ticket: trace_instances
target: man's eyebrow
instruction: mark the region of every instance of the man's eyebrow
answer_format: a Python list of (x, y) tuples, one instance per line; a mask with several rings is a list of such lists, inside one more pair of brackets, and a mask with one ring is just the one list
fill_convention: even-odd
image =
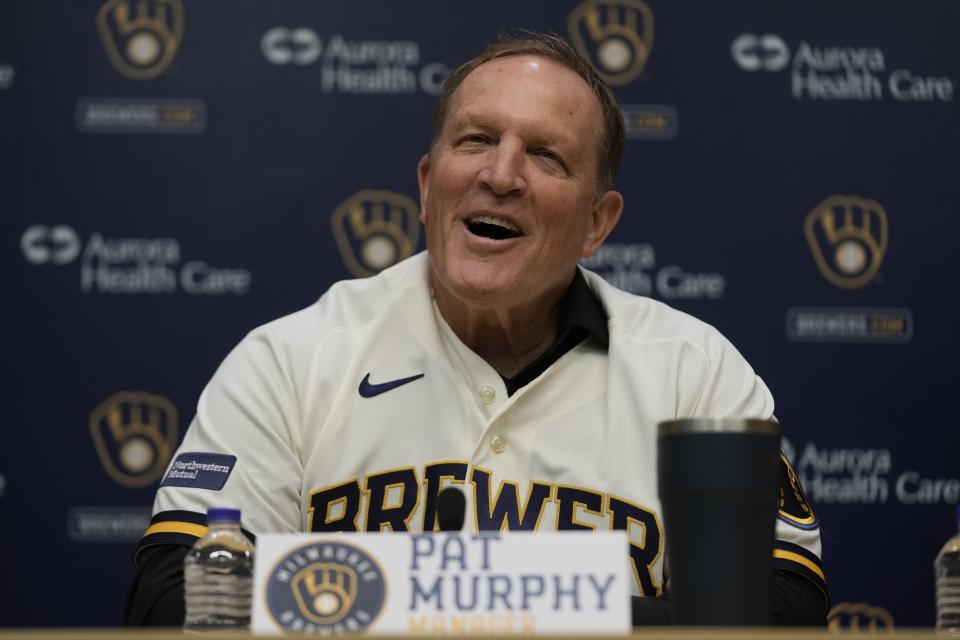
[[(564, 147), (576, 146), (576, 142), (569, 133), (559, 128), (552, 128), (546, 132), (542, 125), (535, 129), (528, 141), (529, 146), (536, 147), (542, 146), (560, 149)], [(465, 111), (457, 119), (452, 121), (452, 131), (461, 131), (465, 129), (474, 128), (484, 131), (497, 129), (496, 121), (484, 115)]]
[(454, 127), (462, 129), (462, 128), (475, 127), (483, 129), (490, 129), (494, 128), (494, 124), (492, 120), (485, 116), (467, 111), (453, 121)]

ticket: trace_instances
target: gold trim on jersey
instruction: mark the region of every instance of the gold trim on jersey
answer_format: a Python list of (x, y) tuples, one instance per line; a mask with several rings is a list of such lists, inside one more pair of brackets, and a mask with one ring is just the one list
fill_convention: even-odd
[[(488, 499), (486, 519), (493, 521), (496, 508), (500, 503), (503, 491), (508, 485), (513, 487), (516, 500), (518, 522), (522, 523), (526, 519), (527, 511), (531, 506), (530, 502), (534, 491), (537, 486), (548, 488), (548, 493), (541, 503), (532, 530), (538, 530), (547, 504), (555, 500), (555, 484), (533, 481), (528, 482), (528, 490), (525, 499), (521, 502), (520, 483), (502, 479), (495, 495), (492, 490), (492, 485), (494, 474), (492, 470), (478, 466), (473, 466), (470, 471), (468, 483), (474, 486), (474, 507), (473, 512), (475, 530), (481, 530), (479, 519), (480, 506), (476, 499), (478, 482), (476, 476), (478, 471), (482, 474), (486, 474), (487, 493)], [(501, 523), (499, 531), (503, 532), (510, 531), (509, 518), (505, 516)]]
[(207, 532), (209, 527), (192, 523), (179, 521), (162, 521), (150, 525), (145, 532), (143, 537), (159, 533), (180, 533), (202, 538)]
[[(463, 479), (454, 474), (441, 474), (434, 477), (437, 483), (436, 497), (441, 491), (449, 486), (456, 484), (465, 487), (467, 480), (467, 474), (470, 462), (469, 460), (441, 460), (424, 465), (420, 491), (424, 497), (429, 496), (429, 487), (430, 477), (429, 470), (434, 467), (460, 465), (463, 467)], [(422, 531), (428, 531), (439, 532), (439, 522), (436, 511), (434, 514), (433, 522), (429, 527), (426, 521), (426, 499), (424, 499), (424, 507), (422, 527)], [(463, 492), (466, 498), (466, 491)]]
[(780, 487), (780, 498), (778, 506), (778, 515), (786, 521), (797, 524), (803, 528), (810, 528), (817, 524), (817, 520), (812, 508), (807, 500), (800, 481), (788, 459), (781, 452), (780, 459), (788, 476), (789, 488), (798, 509), (807, 515), (803, 516), (785, 511), (786, 502), (785, 487)]
[[(354, 478), (338, 484), (320, 488), (310, 491), (306, 499), (306, 505), (308, 517), (307, 522), (307, 532), (314, 532), (313, 524), (316, 508), (313, 504), (314, 496), (322, 493), (328, 491), (341, 488), (352, 484), (356, 486), (358, 502), (362, 502), (363, 495), (359, 483), (359, 477)], [(349, 502), (349, 496), (343, 496), (334, 500), (328, 501), (324, 515), (324, 526), (328, 525), (332, 522), (336, 522), (345, 519), (348, 512)], [(345, 503), (344, 510), (344, 516), (340, 518), (330, 518), (330, 512), (333, 506), (342, 501)], [(357, 521), (359, 517), (361, 504), (360, 504), (352, 520), (354, 531), (359, 531), (357, 528)]]
[[(346, 518), (347, 511), (349, 504), (349, 499), (347, 496), (343, 496), (334, 500), (328, 501), (324, 516), (324, 525)], [(331, 512), (340, 505), (342, 505), (344, 515), (339, 517), (331, 516)]]
[(555, 484), (553, 489), (554, 501), (556, 505), (555, 510), (555, 521), (554, 530), (560, 530), (560, 507), (563, 502), (560, 497), (560, 493), (561, 489), (569, 489), (583, 492), (597, 497), (600, 503), (599, 510), (592, 510), (587, 503), (577, 500), (572, 500), (571, 519), (571, 523), (585, 528), (591, 530), (596, 530), (598, 525), (588, 522), (582, 522), (577, 519), (577, 513), (578, 507), (582, 507), (583, 511), (594, 515), (600, 518), (604, 518), (607, 514), (605, 507), (608, 501), (606, 495), (581, 486), (569, 484)]
[(811, 516), (803, 519), (799, 519), (786, 512), (782, 510), (778, 510), (778, 515), (782, 518), (792, 523), (809, 527), (816, 524), (817, 520), (815, 516)]
[[(652, 595), (660, 596), (664, 591), (663, 571), (661, 567), (659, 580), (654, 574), (654, 567), (660, 560), (663, 555), (664, 547), (665, 531), (660, 520), (658, 513), (616, 494), (609, 493), (605, 494), (604, 511), (610, 514), (611, 530), (615, 516), (614, 510), (610, 503), (615, 500), (630, 506), (651, 516), (658, 533), (658, 540), (657, 551), (646, 565), (645, 568), (656, 593)], [(628, 538), (629, 545), (634, 546), (643, 551), (647, 551), (648, 535), (648, 529), (647, 524), (631, 516), (627, 516), (625, 528)], [(630, 564), (633, 570), (636, 583), (641, 593), (645, 592), (642, 587), (643, 583), (639, 575), (639, 568), (636, 562), (631, 561)], [(640, 530), (641, 544), (636, 544), (633, 540), (633, 531), (631, 524)]]
[(774, 549), (773, 553), (773, 557), (790, 561), (795, 562), (804, 566), (813, 572), (825, 582), (826, 582), (825, 575), (821, 568), (815, 563), (809, 559), (799, 554), (793, 552), (780, 549)]
[[(364, 485), (361, 491), (361, 506), (366, 503), (363, 515), (363, 526), (362, 531), (369, 531), (369, 521), (372, 504), (372, 491), (370, 487), (371, 479), (395, 473), (408, 471), (412, 474), (416, 491), (415, 501), (407, 517), (403, 518), (405, 531), (410, 531), (410, 521), (416, 516), (419, 509), (423, 492), (420, 489), (421, 481), (414, 466), (404, 466), (391, 468), (363, 476)], [(382, 503), (379, 507), (381, 512), (396, 511), (402, 508), (406, 495), (406, 483), (401, 481), (383, 485), (383, 498)], [(392, 487), (400, 487), (400, 503), (395, 505), (389, 503), (389, 494)], [(378, 532), (394, 532), (391, 522), (381, 522), (378, 526)]]

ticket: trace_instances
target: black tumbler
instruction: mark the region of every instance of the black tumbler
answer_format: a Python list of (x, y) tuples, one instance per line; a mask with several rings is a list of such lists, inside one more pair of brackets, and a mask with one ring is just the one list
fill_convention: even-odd
[(771, 624), (772, 559), (775, 517), (779, 492), (779, 465), (780, 427), (775, 421), (744, 419), (689, 419), (664, 422), (658, 425), (658, 489), (662, 507), (666, 538), (667, 582), (674, 624), (686, 625), (750, 626)]

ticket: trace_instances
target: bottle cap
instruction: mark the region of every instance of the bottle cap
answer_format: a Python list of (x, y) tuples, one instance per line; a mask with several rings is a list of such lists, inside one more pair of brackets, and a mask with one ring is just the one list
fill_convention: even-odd
[(239, 509), (231, 508), (209, 508), (207, 514), (207, 520), (208, 524), (215, 522), (234, 522), (239, 523), (241, 512)]

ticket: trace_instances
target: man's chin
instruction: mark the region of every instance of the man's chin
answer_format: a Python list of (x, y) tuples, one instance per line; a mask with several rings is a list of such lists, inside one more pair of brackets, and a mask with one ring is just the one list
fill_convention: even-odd
[(503, 270), (486, 268), (475, 269), (465, 268), (459, 272), (448, 273), (441, 276), (435, 273), (434, 280), (434, 287), (441, 287), (454, 298), (468, 305), (487, 308), (501, 306), (509, 303), (510, 299), (516, 297), (518, 290), (523, 289), (523, 283)]
[(451, 289), (454, 296), (466, 303), (481, 307), (498, 306), (507, 302), (511, 294), (515, 294), (517, 287), (493, 281), (475, 278), (463, 280), (456, 280), (451, 283)]

